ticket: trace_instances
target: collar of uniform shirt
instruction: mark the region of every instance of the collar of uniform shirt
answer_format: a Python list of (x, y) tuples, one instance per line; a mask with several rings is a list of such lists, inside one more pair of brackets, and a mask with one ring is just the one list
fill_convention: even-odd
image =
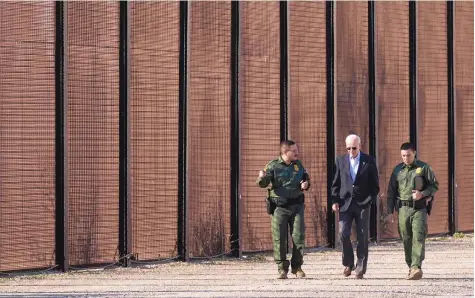
[(282, 164), (284, 164), (288, 166), (292, 165), (294, 162), (295, 161), (291, 161), (290, 164), (287, 164), (283, 158), (281, 157), (283, 156), (279, 156), (278, 159), (278, 161)]
[(409, 165), (405, 165), (406, 168), (411, 169), (415, 167), (417, 167), (416, 162), (418, 160), (415, 159), (413, 163)]

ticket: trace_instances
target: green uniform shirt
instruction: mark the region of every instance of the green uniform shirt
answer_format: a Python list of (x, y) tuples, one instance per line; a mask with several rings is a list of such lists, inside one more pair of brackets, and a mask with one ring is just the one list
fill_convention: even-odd
[(412, 201), (412, 192), (414, 189), (414, 178), (417, 176), (423, 176), (427, 183), (426, 188), (422, 191), (423, 197), (428, 197), (433, 196), (438, 189), (438, 182), (433, 171), (429, 165), (419, 160), (415, 160), (413, 164), (409, 165), (402, 163), (396, 166), (393, 170), (388, 188), (388, 212), (392, 213), (394, 209), (397, 199), (408, 201)]
[(270, 197), (278, 198), (279, 197), (291, 199), (298, 198), (302, 193), (300, 181), (304, 180), (304, 176), (306, 176), (310, 187), (310, 180), (300, 160), (294, 161), (287, 165), (280, 155), (279, 157), (269, 162), (266, 166), (264, 170), (267, 174), (262, 179), (258, 178), (257, 183), (261, 188), (266, 188), (271, 182), (272, 185), (270, 193)]

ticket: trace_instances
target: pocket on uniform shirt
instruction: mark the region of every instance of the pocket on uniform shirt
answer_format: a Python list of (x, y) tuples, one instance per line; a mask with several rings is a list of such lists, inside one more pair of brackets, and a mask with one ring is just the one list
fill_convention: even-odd
[(397, 179), (397, 181), (404, 181), (406, 179), (407, 175), (407, 173), (402, 173), (404, 174), (398, 174)]
[(407, 173), (403, 173), (405, 174), (401, 174), (397, 176), (397, 180), (399, 187), (403, 187), (404, 188), (406, 187), (406, 183)]

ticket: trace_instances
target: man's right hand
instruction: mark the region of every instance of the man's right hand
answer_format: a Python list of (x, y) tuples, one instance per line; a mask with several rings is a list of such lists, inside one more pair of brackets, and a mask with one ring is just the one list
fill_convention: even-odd
[(338, 203), (334, 203), (332, 206), (332, 210), (335, 212), (339, 211), (339, 204)]
[(264, 177), (266, 176), (266, 172), (265, 172), (261, 170), (259, 172), (259, 177), (258, 175), (259, 179), (265, 178)]

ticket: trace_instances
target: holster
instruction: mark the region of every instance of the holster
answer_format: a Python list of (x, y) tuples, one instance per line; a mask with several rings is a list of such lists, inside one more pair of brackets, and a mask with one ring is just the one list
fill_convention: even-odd
[(277, 206), (270, 196), (270, 191), (268, 188), (268, 195), (265, 199), (266, 203), (266, 211), (268, 215), (273, 215), (274, 212)]
[(415, 200), (413, 201), (414, 205), (414, 210), (419, 210), (428, 208), (427, 207), (426, 202), (426, 198), (421, 198), (423, 199)]
[(271, 199), (272, 198), (266, 197), (265, 202), (266, 200), (266, 210), (268, 215), (273, 215), (274, 212), (277, 206), (276, 205)]

